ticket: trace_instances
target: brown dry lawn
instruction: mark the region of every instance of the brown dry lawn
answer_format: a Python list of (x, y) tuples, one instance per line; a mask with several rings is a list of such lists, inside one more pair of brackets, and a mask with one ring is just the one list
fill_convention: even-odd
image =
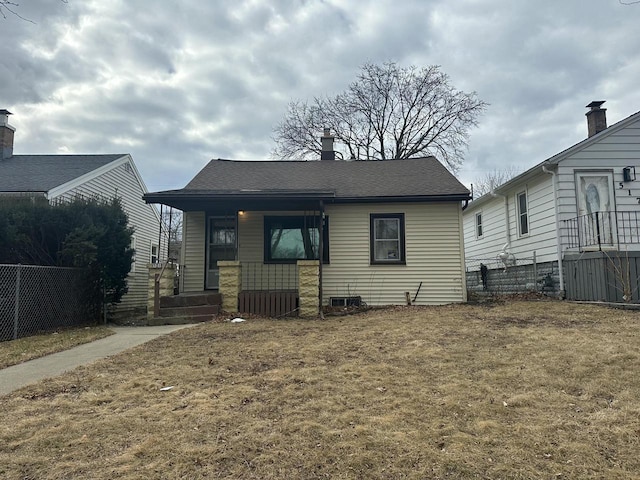
[(0, 368), (3, 368), (54, 353), (69, 349), (75, 346), (90, 342), (113, 334), (114, 332), (103, 326), (92, 326), (90, 327), (84, 327), (68, 329), (18, 339), (11, 341), (0, 342)]
[(515, 302), (488, 306), (463, 305), (427, 308), (398, 308), (318, 321), (280, 320), (252, 320), (244, 324), (212, 323), (183, 330), (58, 378), (19, 391), (3, 399), (0, 414), (0, 479), (75, 479), (328, 478), (363, 479), (436, 478), (546, 479), (555, 478), (640, 478), (640, 312), (556, 302)]

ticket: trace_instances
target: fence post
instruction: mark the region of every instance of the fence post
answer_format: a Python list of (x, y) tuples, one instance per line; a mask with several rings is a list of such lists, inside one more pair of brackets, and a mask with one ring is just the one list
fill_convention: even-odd
[(537, 267), (537, 262), (536, 251), (533, 251), (533, 271), (534, 279), (533, 277), (534, 285), (534, 291), (537, 291), (537, 282), (538, 278)]
[(18, 337), (18, 326), (19, 316), (20, 294), (20, 282), (21, 264), (18, 263), (16, 273), (16, 285), (15, 302), (14, 319), (13, 338), (15, 341)]

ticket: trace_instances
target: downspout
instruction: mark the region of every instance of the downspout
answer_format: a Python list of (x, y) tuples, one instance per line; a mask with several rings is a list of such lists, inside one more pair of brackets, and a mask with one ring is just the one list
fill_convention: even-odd
[(504, 203), (506, 234), (506, 243), (504, 247), (503, 246), (503, 251), (511, 251), (510, 221), (508, 203), (508, 195), (498, 194), (493, 189), (490, 193), (493, 198), (501, 197), (504, 199)]
[(558, 200), (557, 173), (548, 169), (543, 163), (542, 170), (545, 174), (552, 174), (552, 181), (554, 197), (554, 210), (555, 218), (556, 240), (558, 262), (560, 289), (560, 297), (564, 298), (565, 287), (564, 282), (562, 258), (562, 248), (560, 235), (560, 231), (558, 209)]

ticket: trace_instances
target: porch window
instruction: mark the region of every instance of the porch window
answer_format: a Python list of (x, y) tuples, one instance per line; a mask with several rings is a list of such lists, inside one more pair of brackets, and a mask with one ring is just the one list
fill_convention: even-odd
[(528, 209), (527, 200), (527, 196), (526, 192), (522, 192), (517, 195), (517, 202), (519, 225), (519, 234), (522, 236), (529, 234)]
[[(264, 263), (294, 263), (298, 260), (317, 260), (319, 248), (319, 234), (320, 216), (264, 216)], [(329, 263), (329, 252), (328, 217), (325, 217), (323, 241), (323, 263)]]
[(370, 240), (371, 264), (406, 264), (405, 251), (405, 233), (404, 214), (370, 214)]

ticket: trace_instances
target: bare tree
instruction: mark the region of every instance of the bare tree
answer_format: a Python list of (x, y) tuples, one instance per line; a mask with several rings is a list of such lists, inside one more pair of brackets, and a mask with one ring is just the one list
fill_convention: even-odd
[(455, 89), (450, 85), (448, 76), (441, 71), (439, 66), (401, 68), (396, 63), (386, 63), (382, 65), (364, 64), (357, 78), (344, 92), (332, 97), (315, 97), (312, 102), (292, 101), (284, 118), (274, 129), (275, 147), (271, 154), (277, 158), (319, 158), (321, 150), (319, 135), (324, 127), (331, 127), (336, 138), (339, 157), (370, 160), (381, 159), (398, 159), (434, 155), (444, 162), (452, 172), (456, 172), (462, 163), (470, 128), (477, 125), (477, 118), (489, 105), (478, 99), (476, 92), (466, 93)]
[(488, 172), (476, 179), (473, 185), (473, 194), (475, 199), (492, 191), (497, 187), (518, 175), (522, 170), (512, 165), (510, 165), (503, 169), (495, 169), (492, 171)]
[[(18, 11), (20, 4), (16, 2), (9, 0), (0, 0), (0, 16), (7, 20), (9, 14), (31, 23), (36, 23), (31, 20), (22, 16)], [(68, 0), (59, 0), (63, 3), (68, 3)]]

